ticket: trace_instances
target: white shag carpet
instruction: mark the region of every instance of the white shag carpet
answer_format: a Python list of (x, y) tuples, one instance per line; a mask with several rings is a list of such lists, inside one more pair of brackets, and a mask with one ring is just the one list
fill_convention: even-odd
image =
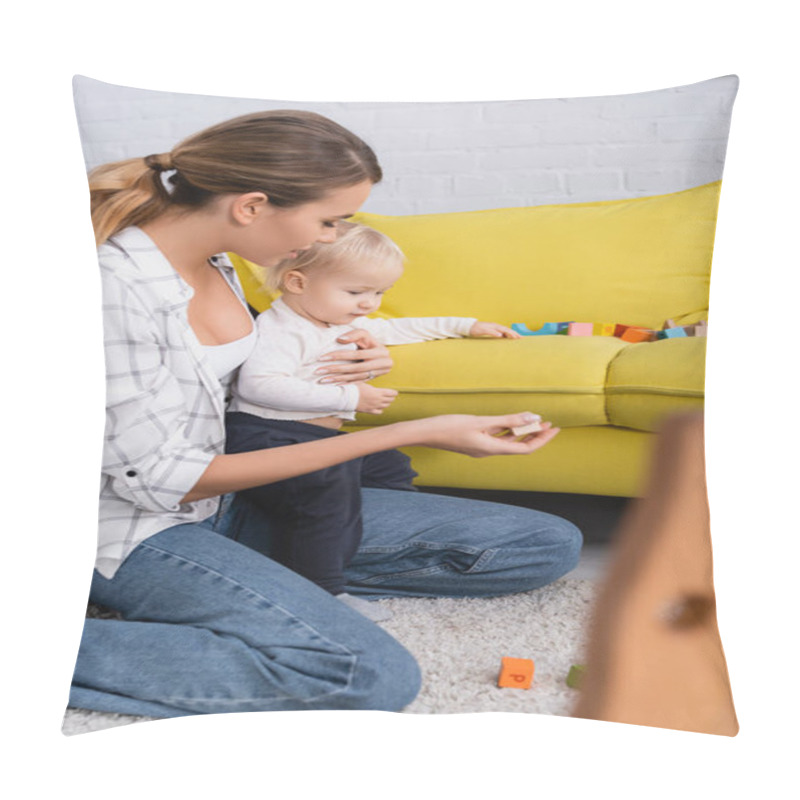
[[(569, 716), (578, 694), (565, 684), (571, 664), (583, 663), (590, 617), (598, 585), (590, 580), (564, 578), (540, 590), (491, 599), (431, 598), (398, 598), (379, 601), (395, 615), (381, 625), (415, 656), (422, 670), (423, 684), (419, 694), (403, 713), (432, 714), (484, 712), (519, 712)], [(64, 734), (71, 735), (148, 720), (142, 717), (67, 709), (62, 730)], [(497, 688), (497, 680), (503, 656), (533, 659), (535, 666), (533, 685), (529, 690)]]

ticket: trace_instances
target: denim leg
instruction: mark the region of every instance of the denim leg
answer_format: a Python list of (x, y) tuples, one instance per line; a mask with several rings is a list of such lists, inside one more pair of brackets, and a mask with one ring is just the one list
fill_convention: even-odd
[(400, 710), (415, 697), (420, 685), (420, 671), (410, 653), (380, 628), (320, 588), (283, 567), (203, 525), (179, 525), (151, 537), (137, 547), (110, 581), (95, 573), (91, 600), (118, 610), (125, 619), (86, 619), (69, 705), (96, 710), (163, 717), (195, 714), (268, 710), (351, 709)]
[(367, 597), (405, 596), (493, 596), (536, 589), (559, 578), (577, 565), (583, 536), (572, 523), (556, 516), (509, 505), (428, 494), (365, 488), (362, 492), (364, 531), (361, 547), (347, 569), (348, 592)]

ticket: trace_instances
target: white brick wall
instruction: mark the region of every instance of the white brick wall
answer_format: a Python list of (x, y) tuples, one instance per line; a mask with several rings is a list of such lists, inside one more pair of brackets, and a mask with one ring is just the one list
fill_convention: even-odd
[(375, 148), (384, 170), (385, 180), (376, 187), (363, 210), (391, 214), (427, 213), (626, 198), (675, 191), (721, 179), (732, 107), (738, 85), (736, 76), (727, 76), (683, 87), (621, 96), (511, 101), (436, 103), (326, 103), (256, 100), (159, 92), (112, 85), (81, 77), (75, 77), (75, 103), (87, 165), (169, 150), (180, 139), (204, 127), (233, 116), (271, 108), (302, 108), (324, 113), (357, 133)]

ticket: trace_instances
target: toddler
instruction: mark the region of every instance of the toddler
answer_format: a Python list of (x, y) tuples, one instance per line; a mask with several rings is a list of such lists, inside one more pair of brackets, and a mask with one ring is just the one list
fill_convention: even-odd
[[(318, 359), (326, 353), (357, 347), (338, 343), (337, 338), (355, 329), (366, 330), (379, 344), (392, 345), (415, 343), (436, 339), (484, 336), (519, 338), (519, 334), (502, 325), (457, 317), (371, 319), (366, 316), (378, 310), (383, 295), (402, 276), (404, 255), (392, 240), (367, 226), (341, 222), (335, 243), (317, 244), (267, 271), (267, 285), (283, 294), (257, 318), (258, 344), (240, 369), (227, 417), (227, 452), (241, 452), (292, 444), (345, 434), (338, 429), (357, 412), (379, 414), (393, 402), (398, 392), (361, 382), (338, 385), (320, 382)], [(269, 531), (269, 556), (319, 585), (376, 622), (390, 616), (385, 610), (345, 592), (344, 570), (361, 541), (361, 487), (415, 491), (409, 458), (392, 449), (300, 476), (248, 490), (244, 494), (268, 511), (276, 524)]]

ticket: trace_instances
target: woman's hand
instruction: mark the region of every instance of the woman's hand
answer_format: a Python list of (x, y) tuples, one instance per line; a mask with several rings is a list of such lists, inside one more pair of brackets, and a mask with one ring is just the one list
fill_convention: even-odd
[(337, 341), (343, 344), (355, 343), (358, 348), (331, 352), (321, 357), (320, 361), (344, 361), (349, 363), (324, 366), (317, 370), (321, 377), (320, 383), (328, 384), (341, 384), (372, 380), (374, 378), (388, 373), (393, 365), (388, 348), (377, 343), (367, 331), (358, 329), (339, 337)]
[(512, 329), (498, 323), (477, 321), (472, 326), (469, 332), (469, 337), (484, 337), (501, 338), (518, 339), (522, 336)]
[(418, 426), (419, 432), (412, 444), (457, 452), (474, 457), (484, 457), (493, 455), (528, 454), (544, 446), (558, 434), (561, 429), (552, 427), (550, 422), (542, 422), (542, 430), (519, 438), (515, 437), (510, 429), (528, 424), (534, 419), (534, 415), (524, 412), (505, 416), (444, 415), (414, 421), (406, 424)]

